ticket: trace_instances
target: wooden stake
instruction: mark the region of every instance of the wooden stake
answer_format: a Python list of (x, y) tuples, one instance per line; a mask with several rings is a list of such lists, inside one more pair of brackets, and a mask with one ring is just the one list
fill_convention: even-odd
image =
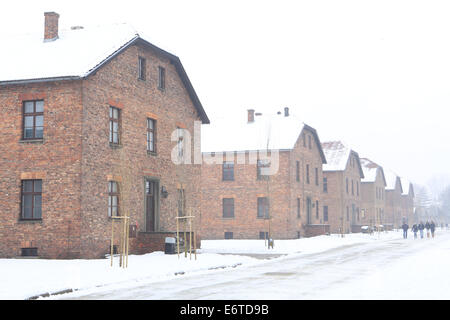
[(111, 238), (111, 268), (113, 265), (113, 251), (114, 235), (114, 219), (112, 219), (111, 223), (112, 227)]

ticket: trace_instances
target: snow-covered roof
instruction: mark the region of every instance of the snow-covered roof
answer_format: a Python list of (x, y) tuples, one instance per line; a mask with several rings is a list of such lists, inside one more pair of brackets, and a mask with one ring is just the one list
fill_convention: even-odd
[(360, 158), (362, 169), (364, 173), (364, 178), (360, 181), (363, 182), (374, 182), (376, 181), (377, 173), (380, 167), (373, 162), (366, 158)]
[(411, 190), (412, 186), (411, 182), (407, 179), (403, 177), (400, 177), (401, 182), (402, 186), (402, 191), (403, 189), (402, 195), (409, 195), (409, 194)]
[[(384, 172), (386, 181), (386, 185), (385, 189), (388, 190), (395, 190), (396, 184), (396, 182), (399, 177), (397, 174), (389, 169), (384, 168)], [(400, 187), (401, 189), (401, 185), (400, 183)]]
[(341, 141), (331, 141), (322, 143), (322, 148), (326, 157), (327, 163), (323, 165), (323, 171), (345, 171), (346, 167), (351, 154), (355, 155), (357, 159), (358, 164), (360, 171), (361, 177), (365, 176), (364, 175), (359, 162), (359, 157), (358, 153), (354, 151), (345, 143)]
[(342, 171), (346, 169), (347, 163), (351, 153), (351, 149), (342, 142), (340, 141), (333, 141), (329, 142), (323, 142), (322, 145), (327, 161), (327, 164), (323, 165), (323, 171)]
[(134, 28), (125, 23), (97, 26), (86, 26), (81, 28), (59, 29), (57, 40), (49, 41), (44, 41), (43, 34), (32, 33), (24, 35), (3, 36), (2, 41), (7, 44), (7, 48), (2, 50), (0, 62), (0, 85), (35, 82), (80, 79), (87, 77), (115, 56), (133, 44), (138, 43), (154, 50), (159, 54), (169, 59), (175, 67), (192, 101), (204, 123), (210, 123), (206, 113), (178, 57), (155, 46), (141, 37)]
[[(213, 123), (213, 125), (203, 125), (201, 130), (202, 142), (202, 152), (220, 152), (243, 151), (272, 150), (289, 150), (293, 149), (303, 129), (307, 128), (313, 132), (320, 150), (321, 155), (323, 155), (315, 130), (304, 123), (294, 115), (285, 116), (278, 114), (273, 115), (263, 115), (255, 116), (253, 122), (247, 122), (243, 116), (242, 121), (230, 120), (225, 120)], [(325, 161), (324, 155), (322, 160)]]
[(97, 66), (124, 46), (139, 37), (138, 33), (129, 24), (115, 24), (106, 26), (95, 26), (80, 28), (59, 30), (59, 36), (57, 40), (44, 42), (43, 37), (35, 33), (24, 35), (7, 37), (8, 49), (2, 51), (2, 59), (0, 59), (0, 82), (20, 80), (29, 80), (55, 78), (80, 77), (85, 77)]

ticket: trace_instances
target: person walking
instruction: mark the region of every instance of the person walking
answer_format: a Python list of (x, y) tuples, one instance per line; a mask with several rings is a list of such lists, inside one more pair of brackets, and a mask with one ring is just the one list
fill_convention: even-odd
[(423, 239), (423, 235), (424, 225), (422, 221), (421, 221), (418, 226), (418, 231), (419, 229), (421, 239)]
[(425, 225), (425, 227), (427, 231), (427, 238), (431, 237), (430, 236), (430, 230), (429, 232), (430, 228), (430, 223), (427, 221)]
[(417, 238), (418, 227), (417, 224), (415, 224), (412, 226), (412, 230), (414, 234), (414, 239), (418, 239)]
[(407, 223), (406, 225), (406, 221), (402, 226), (403, 232), (403, 238), (406, 239), (407, 239), (407, 232), (409, 227)]
[(434, 238), (435, 229), (435, 225), (433, 221), (431, 221), (430, 226), (430, 227), (432, 238)]

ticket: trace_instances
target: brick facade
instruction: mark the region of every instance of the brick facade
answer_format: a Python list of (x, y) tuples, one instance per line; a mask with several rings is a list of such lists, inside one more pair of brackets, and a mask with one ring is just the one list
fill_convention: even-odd
[(375, 177), (373, 181), (363, 181), (361, 185), (362, 198), (362, 202), (361, 206), (362, 210), (362, 216), (361, 223), (367, 226), (384, 225), (385, 221), (384, 213), (385, 211), (385, 188), (386, 184), (383, 173), (382, 168), (374, 164), (376, 172)]
[(393, 228), (399, 228), (402, 224), (402, 193), (401, 182), (399, 177), (395, 177), (395, 188), (392, 189), (388, 188), (385, 189), (385, 197), (386, 200), (385, 205), (385, 216), (384, 223), (385, 227), (389, 230)]
[[(222, 164), (203, 164), (202, 173), (202, 205), (201, 234), (203, 239), (224, 239), (226, 233), (232, 233), (234, 239), (260, 239), (260, 233), (269, 233), (275, 239), (291, 239), (306, 235), (305, 228), (308, 223), (307, 214), (307, 198), (311, 199), (309, 224), (319, 224), (323, 222), (322, 211), (322, 159), (317, 141), (313, 136), (316, 134), (305, 127), (292, 150), (284, 150), (279, 152), (279, 171), (274, 175), (270, 176), (269, 180), (257, 180), (257, 165), (249, 163), (249, 152), (239, 153), (240, 156), (245, 155), (245, 164), (237, 162), (237, 152), (232, 160), (224, 157), (224, 161), (234, 161), (234, 181), (223, 181)], [(269, 197), (271, 220), (257, 217), (258, 197)], [(234, 217), (223, 217), (223, 198), (234, 199)], [(303, 145), (303, 136), (312, 140), (311, 148)], [(310, 179), (308, 184), (306, 177), (307, 164), (309, 168)], [(299, 164), (299, 182), (296, 178), (297, 160)], [(316, 200), (319, 204), (320, 209), (316, 217)], [(316, 167), (318, 175), (317, 180), (319, 184), (315, 184), (315, 171)], [(300, 199), (300, 208), (298, 213), (297, 204)]]
[[(175, 165), (171, 159), (171, 153), (176, 144), (171, 138), (177, 127), (184, 127), (194, 138), (194, 121), (203, 121), (186, 87), (186, 82), (181, 79), (177, 63), (144, 43), (137, 42), (124, 50), (87, 78), (73, 81), (42, 82), (31, 84), (0, 85), (0, 103), (3, 115), (0, 125), (0, 209), (2, 221), (0, 225), (0, 257), (18, 257), (23, 247), (37, 247), (39, 257), (52, 258), (98, 258), (109, 252), (111, 228), (111, 220), (108, 216), (108, 180), (117, 180), (120, 188), (120, 209), (122, 213), (130, 216), (130, 223), (138, 226), (138, 232), (146, 232), (146, 222), (145, 179), (156, 181), (157, 191), (155, 232), (168, 233), (175, 231), (178, 202), (177, 188), (185, 188), (187, 213), (200, 217), (200, 191), (201, 164)], [(44, 103), (44, 138), (39, 140), (22, 141), (22, 111), (23, 101), (41, 99)], [(21, 216), (21, 181), (27, 179), (42, 179), (42, 220), (22, 221)], [(112, 147), (109, 142), (109, 106), (120, 108), (120, 144)], [(147, 117), (157, 118), (157, 153), (148, 153), (146, 146)], [(146, 57), (146, 80), (138, 80), (138, 56)], [(165, 70), (165, 90), (158, 89), (158, 69), (161, 65)], [(160, 195), (160, 191), (163, 186), (168, 192), (167, 198)], [(194, 154), (194, 143), (185, 146)], [(146, 244), (150, 251), (154, 244)]]
[[(323, 175), (327, 180), (328, 189), (324, 196), (324, 205), (328, 206), (330, 230), (331, 233), (348, 233), (360, 230), (361, 224), (361, 202), (362, 198), (361, 193), (361, 180), (362, 176), (358, 153), (351, 151), (346, 157), (344, 167), (337, 169), (324, 169)], [(327, 143), (323, 143), (325, 152), (327, 155)]]

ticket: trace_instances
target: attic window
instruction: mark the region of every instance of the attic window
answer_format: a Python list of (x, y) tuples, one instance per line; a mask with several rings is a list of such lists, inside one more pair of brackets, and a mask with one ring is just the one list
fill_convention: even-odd
[(160, 66), (158, 68), (158, 89), (163, 90), (165, 90), (165, 68), (164, 68)]
[(142, 57), (139, 57), (138, 60), (138, 79), (141, 80), (145, 80), (146, 78), (146, 59)]

